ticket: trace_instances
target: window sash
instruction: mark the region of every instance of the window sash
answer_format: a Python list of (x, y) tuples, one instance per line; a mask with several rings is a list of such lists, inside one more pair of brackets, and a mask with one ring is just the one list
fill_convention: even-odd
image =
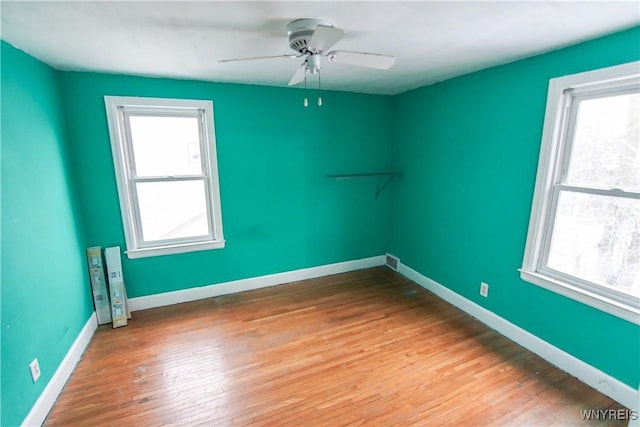
[(584, 288), (590, 292), (621, 303), (626, 303), (630, 302), (636, 307), (640, 309), (640, 299), (630, 294), (619, 291), (611, 287), (602, 285), (570, 274), (559, 271), (548, 266), (548, 261), (557, 211), (557, 205), (561, 191), (575, 192), (594, 195), (599, 195), (640, 199), (640, 193), (631, 193), (616, 189), (612, 190), (606, 190), (567, 186), (558, 184), (554, 186), (552, 191), (550, 212), (547, 218), (541, 253), (538, 262), (536, 270), (559, 281), (569, 283), (577, 287)]
[(564, 90), (564, 96), (561, 113), (562, 114), (561, 125), (562, 130), (559, 137), (559, 143), (561, 147), (560, 159), (558, 163), (561, 169), (555, 171), (555, 184), (562, 183), (567, 184), (568, 177), (577, 130), (577, 122), (579, 111), (579, 104), (583, 101), (617, 96), (638, 93), (640, 93), (640, 85), (637, 78), (630, 81), (623, 83), (618, 82), (618, 85), (612, 87), (610, 82), (604, 85), (596, 85), (595, 87), (583, 88), (572, 88)]
[[(209, 182), (206, 176), (200, 175), (201, 176), (158, 177), (130, 178), (129, 191), (131, 196), (135, 214), (134, 218), (136, 239), (139, 247), (144, 248), (169, 245), (177, 243), (196, 243), (209, 241), (215, 239), (214, 228), (214, 221), (211, 206)], [(206, 214), (207, 220), (208, 234), (204, 235), (188, 237), (180, 237), (171, 239), (149, 240), (144, 239), (137, 188), (137, 183), (174, 182), (183, 182), (186, 181), (202, 181), (204, 185), (205, 195), (205, 201), (207, 208)]]
[[(123, 107), (121, 110), (121, 117), (126, 137), (126, 155), (128, 176), (138, 178), (136, 166), (131, 127), (130, 122), (130, 117), (165, 117), (170, 118), (179, 117), (196, 118), (198, 121), (198, 131), (199, 135), (198, 142), (201, 155), (200, 159), (202, 175), (206, 177), (210, 176), (209, 169), (206, 160), (208, 158), (207, 145), (206, 132), (205, 125), (204, 110), (200, 109), (170, 109), (157, 111), (139, 108)], [(169, 175), (175, 177), (188, 175)]]

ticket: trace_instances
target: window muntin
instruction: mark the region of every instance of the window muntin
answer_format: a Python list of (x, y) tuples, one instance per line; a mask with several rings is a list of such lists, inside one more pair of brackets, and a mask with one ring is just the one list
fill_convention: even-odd
[(149, 98), (108, 97), (106, 101), (116, 174), (127, 245), (127, 253), (130, 258), (158, 255), (224, 247), (220, 208), (213, 120), (213, 107), (211, 102), (201, 101)]
[(523, 279), (634, 322), (640, 323), (640, 83), (638, 63), (553, 79), (550, 83), (540, 159), (529, 231), (521, 275)]

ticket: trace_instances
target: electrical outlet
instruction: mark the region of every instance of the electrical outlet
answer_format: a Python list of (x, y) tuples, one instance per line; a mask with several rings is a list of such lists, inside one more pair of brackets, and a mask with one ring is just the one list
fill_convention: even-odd
[(38, 359), (36, 358), (31, 362), (29, 366), (30, 368), (32, 378), (34, 383), (38, 380), (41, 374), (41, 372), (39, 366)]
[(487, 283), (481, 282), (480, 289), (480, 295), (484, 297), (488, 297), (489, 287), (489, 286)]

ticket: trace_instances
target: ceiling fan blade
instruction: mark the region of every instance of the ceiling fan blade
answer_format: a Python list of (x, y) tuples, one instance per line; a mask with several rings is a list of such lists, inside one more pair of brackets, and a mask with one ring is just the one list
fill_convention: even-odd
[(306, 72), (306, 62), (303, 62), (301, 66), (296, 71), (291, 79), (288, 84), (290, 86), (294, 85), (304, 80)]
[(327, 56), (330, 61), (336, 63), (359, 66), (385, 70), (394, 65), (396, 57), (392, 56), (370, 53), (343, 51), (334, 51), (328, 53)]
[(254, 60), (266, 59), (279, 58), (296, 58), (301, 56), (303, 55), (289, 54), (285, 54), (281, 55), (268, 56), (254, 57), (239, 58), (231, 59), (223, 59), (218, 61), (222, 63), (229, 62), (243, 61)]
[(318, 25), (311, 38), (308, 44), (308, 48), (313, 51), (325, 52), (333, 46), (345, 36), (345, 31), (331, 26)]

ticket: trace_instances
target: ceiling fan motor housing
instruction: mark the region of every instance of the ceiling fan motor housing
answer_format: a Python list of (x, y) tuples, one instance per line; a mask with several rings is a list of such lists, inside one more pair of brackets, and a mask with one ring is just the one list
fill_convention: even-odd
[(322, 19), (307, 18), (303, 19), (298, 19), (291, 22), (287, 25), (287, 29), (289, 38), (289, 45), (291, 49), (302, 54), (311, 53), (318, 53), (316, 52), (311, 52), (308, 48), (308, 44), (312, 37), (318, 25), (333, 27), (333, 23)]

